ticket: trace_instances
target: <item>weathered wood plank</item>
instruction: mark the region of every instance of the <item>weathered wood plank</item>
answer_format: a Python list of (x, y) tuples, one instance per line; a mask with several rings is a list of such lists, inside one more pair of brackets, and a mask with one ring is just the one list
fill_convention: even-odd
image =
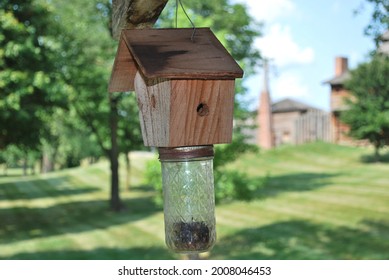
[(142, 135), (145, 146), (162, 147), (168, 146), (169, 140), (170, 108), (171, 86), (171, 81), (164, 79), (144, 80), (140, 73), (138, 72), (135, 77), (135, 88), (137, 95)]
[(135, 78), (135, 88), (138, 98), (138, 105), (140, 112), (140, 121), (142, 130), (142, 134), (145, 146), (164, 147), (175, 147), (184, 146), (207, 145), (221, 143), (230, 143), (232, 139), (234, 94), (234, 80), (179, 80), (157, 79), (145, 79), (142, 75), (138, 73)]
[(181, 146), (202, 145), (222, 143), (230, 143), (232, 139), (233, 117), (234, 95), (234, 80), (172, 80), (171, 114), (170, 125), (170, 133), (169, 146)]
[(143, 74), (148, 78), (194, 79), (228, 79), (241, 78), (243, 75), (243, 71), (215, 36), (209, 28), (198, 28), (193, 42), (191, 38), (193, 30), (190, 28), (183, 29), (156, 29), (134, 30), (123, 30), (123, 36), (134, 58)]
[(318, 140), (322, 141), (331, 142), (330, 121), (330, 117), (328, 113), (316, 112), (310, 112), (296, 119), (295, 124), (295, 133), (294, 144), (302, 144), (304, 143), (318, 141)]
[(124, 40), (120, 40), (117, 51), (109, 83), (108, 90), (110, 92), (115, 92), (134, 91), (134, 80), (137, 69), (136, 65), (130, 52)]

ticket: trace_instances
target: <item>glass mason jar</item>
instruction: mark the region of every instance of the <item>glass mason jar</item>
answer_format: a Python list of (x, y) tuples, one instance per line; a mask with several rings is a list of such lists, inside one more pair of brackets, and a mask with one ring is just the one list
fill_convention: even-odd
[(208, 146), (200, 146), (169, 148), (159, 148), (159, 154), (162, 167), (162, 174), (164, 205), (165, 239), (167, 246), (175, 252), (184, 253), (203, 252), (211, 249), (214, 244), (216, 239), (215, 220), (215, 206), (214, 189), (213, 166), (213, 158), (214, 154), (212, 145)]

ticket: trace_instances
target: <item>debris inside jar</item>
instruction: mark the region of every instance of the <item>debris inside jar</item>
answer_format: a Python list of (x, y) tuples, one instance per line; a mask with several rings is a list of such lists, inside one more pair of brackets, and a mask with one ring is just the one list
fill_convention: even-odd
[(173, 224), (173, 233), (172, 240), (176, 249), (180, 251), (200, 251), (208, 249), (210, 246), (210, 230), (206, 223), (202, 222), (178, 222)]

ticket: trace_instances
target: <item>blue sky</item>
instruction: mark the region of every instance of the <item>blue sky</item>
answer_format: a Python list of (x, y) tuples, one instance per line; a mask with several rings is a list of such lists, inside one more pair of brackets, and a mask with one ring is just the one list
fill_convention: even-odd
[[(263, 55), (272, 59), (272, 70), (270, 74), (270, 89), (273, 102), (288, 97), (293, 98), (319, 108), (329, 110), (329, 85), (322, 85), (324, 81), (334, 76), (334, 64), (336, 56), (344, 56), (349, 58), (349, 68), (354, 68), (360, 63), (366, 61), (368, 53), (375, 47), (371, 38), (364, 36), (363, 30), (370, 20), (372, 10), (365, 0), (235, 0), (234, 2), (245, 3), (249, 8), (249, 12), (253, 18), (264, 23), (263, 36), (255, 41), (255, 45)], [(258, 104), (258, 97), (263, 85), (262, 72), (259, 68), (257, 74), (246, 80), (246, 85), (249, 89), (249, 96), (253, 101), (253, 110)], [(362, 6), (362, 13), (354, 15), (354, 10)]]

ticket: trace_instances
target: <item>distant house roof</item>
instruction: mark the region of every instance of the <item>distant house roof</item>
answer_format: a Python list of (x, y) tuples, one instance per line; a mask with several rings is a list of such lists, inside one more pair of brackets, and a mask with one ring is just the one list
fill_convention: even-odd
[(298, 111), (299, 112), (305, 112), (309, 110), (321, 111), (318, 109), (309, 105), (299, 102), (289, 98), (285, 99), (281, 100), (272, 104), (272, 111), (273, 113), (290, 112)]
[(384, 54), (388, 54), (389, 56), (389, 30), (387, 30), (381, 37), (381, 41), (382, 41), (378, 48), (378, 52)]
[(348, 71), (347, 71), (342, 74), (324, 82), (325, 83), (327, 83), (333, 86), (336, 85), (342, 85), (348, 80), (351, 78), (350, 72)]

